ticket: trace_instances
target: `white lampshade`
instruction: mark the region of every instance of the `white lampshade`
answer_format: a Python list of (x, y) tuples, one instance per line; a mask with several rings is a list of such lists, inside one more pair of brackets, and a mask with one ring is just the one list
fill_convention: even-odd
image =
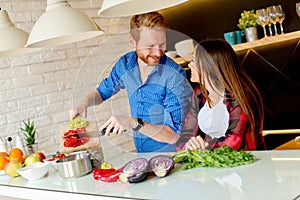
[(37, 21), (33, 27), (27, 42), (26, 47), (47, 47), (65, 44), (79, 41), (95, 37), (103, 33), (100, 27), (86, 15), (78, 10), (71, 7), (67, 0), (47, 0), (47, 4), (46, 11), (42, 15)]
[(171, 7), (189, 1), (187, 0), (103, 0), (102, 6), (100, 10), (98, 11), (98, 15), (101, 17), (121, 17), (128, 16), (145, 13), (149, 12), (156, 11)]
[(28, 37), (28, 33), (20, 29), (15, 27), (13, 23), (11, 21), (6, 10), (1, 10), (0, 8), (0, 58), (11, 56), (14, 56), (27, 53), (32, 51), (33, 50), (24, 48), (25, 45)]

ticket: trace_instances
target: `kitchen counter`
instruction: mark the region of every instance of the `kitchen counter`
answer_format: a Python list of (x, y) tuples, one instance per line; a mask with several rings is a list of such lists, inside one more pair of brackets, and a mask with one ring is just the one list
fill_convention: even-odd
[[(0, 195), (26, 199), (40, 199), (43, 197), (61, 199), (118, 199), (122, 198), (129, 199), (196, 199), (214, 200), (217, 199), (230, 200), (235, 199), (240, 200), (249, 199), (295, 200), (300, 197), (300, 150), (286, 150), (278, 151), (274, 150), (272, 151), (257, 151), (251, 152), (260, 159), (252, 164), (231, 168), (198, 168), (182, 171), (178, 165), (167, 177), (161, 178), (152, 176), (143, 182), (135, 184), (127, 184), (120, 182), (107, 183), (94, 180), (91, 173), (82, 177), (66, 179), (59, 176), (57, 171), (51, 170), (44, 178), (34, 181), (28, 181), (22, 177), (12, 178), (5, 175), (0, 175)], [(148, 154), (140, 154), (121, 152), (119, 157), (109, 161), (116, 167), (120, 167), (130, 160), (139, 157), (144, 157), (148, 159), (157, 154), (150, 153)]]

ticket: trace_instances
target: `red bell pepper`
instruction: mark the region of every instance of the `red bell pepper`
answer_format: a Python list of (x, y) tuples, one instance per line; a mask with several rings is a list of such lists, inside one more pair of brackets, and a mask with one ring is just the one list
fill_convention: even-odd
[(93, 178), (96, 180), (100, 180), (106, 182), (113, 182), (118, 180), (121, 173), (122, 173), (122, 169), (94, 169), (93, 172)]
[(79, 129), (78, 127), (76, 130), (71, 129), (64, 133), (64, 139), (65, 137), (64, 146), (67, 147), (76, 147), (85, 144), (89, 139), (88, 135), (86, 134), (86, 130), (83, 128)]

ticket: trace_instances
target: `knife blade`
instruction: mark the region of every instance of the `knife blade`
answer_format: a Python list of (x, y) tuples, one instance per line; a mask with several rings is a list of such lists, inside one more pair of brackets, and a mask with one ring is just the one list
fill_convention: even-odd
[(89, 131), (85, 132), (90, 138), (99, 137), (100, 136), (104, 136), (105, 134), (105, 130), (104, 129), (100, 131)]
[[(105, 135), (105, 131), (107, 130), (104, 129), (100, 131), (96, 130), (98, 131), (89, 131), (77, 133), (72, 134), (74, 135), (78, 135), (80, 138), (80, 135), (84, 136), (85, 134), (89, 136), (87, 137), (93, 138), (101, 136), (104, 136)], [(69, 135), (67, 136), (62, 136), (62, 138), (67, 138), (71, 136)]]

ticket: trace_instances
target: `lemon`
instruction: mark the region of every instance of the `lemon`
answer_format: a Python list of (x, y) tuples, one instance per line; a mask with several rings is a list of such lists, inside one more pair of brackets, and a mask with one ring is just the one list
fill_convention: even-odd
[(108, 162), (103, 162), (101, 165), (101, 169), (113, 169), (114, 168), (112, 164)]

